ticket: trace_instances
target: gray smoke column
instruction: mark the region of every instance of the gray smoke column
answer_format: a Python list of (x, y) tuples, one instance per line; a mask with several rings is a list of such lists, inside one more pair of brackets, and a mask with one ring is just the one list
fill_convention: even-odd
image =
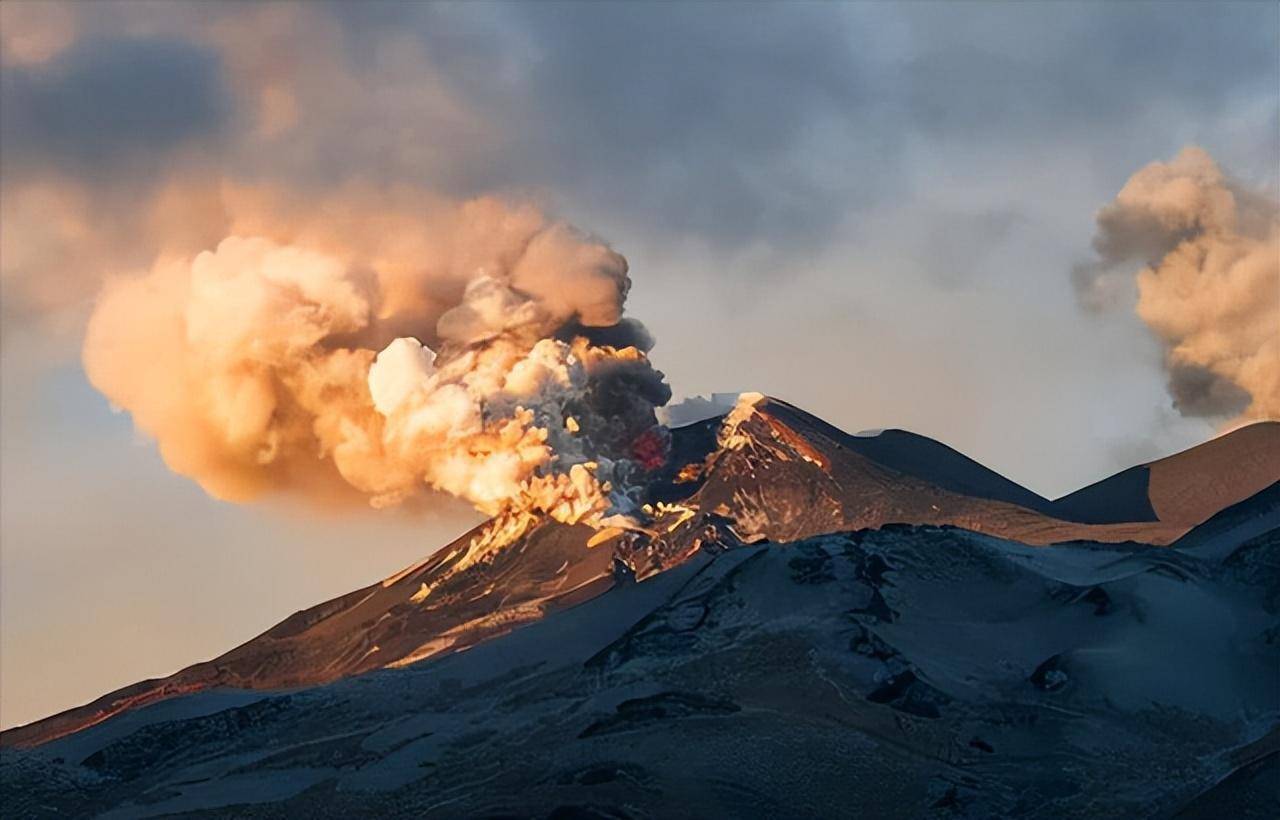
[(626, 260), (602, 242), (530, 208), (487, 198), (459, 204), (408, 191), (389, 198), (355, 191), (319, 202), (273, 201), (270, 192), (251, 192), (228, 203), (228, 235), (197, 254), (162, 255), (147, 272), (108, 282), (90, 321), (83, 349), (84, 366), (93, 384), (157, 441), (166, 463), (219, 498), (242, 501), (281, 491), (326, 502), (355, 490), (375, 506), (393, 505), (430, 489), (453, 494), (489, 514), (517, 510), (588, 523), (633, 509), (645, 470), (652, 467), (653, 443), (664, 441), (654, 413), (671, 393), (646, 356), (653, 341), (637, 321), (622, 316), (630, 283)]
[(1110, 308), (1131, 299), (1136, 285), (1136, 312), (1164, 345), (1168, 386), (1174, 405), (1182, 414), (1242, 421), (1280, 417), (1280, 203), (1229, 180), (1205, 150), (1188, 146), (1169, 162), (1155, 162), (1134, 173), (1112, 203), (1099, 211), (1094, 246), (1099, 259), (1073, 271), (1081, 302), (1094, 309)]

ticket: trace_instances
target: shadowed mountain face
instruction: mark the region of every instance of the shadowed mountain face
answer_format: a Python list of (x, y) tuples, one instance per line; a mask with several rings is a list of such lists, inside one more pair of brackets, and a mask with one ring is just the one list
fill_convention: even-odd
[(1053, 503), (1064, 515), (1082, 520), (1120, 518), (1128, 520), (1159, 520), (1189, 528), (1207, 519), (1224, 508), (1252, 496), (1280, 478), (1280, 421), (1254, 423), (1180, 453), (1147, 464), (1136, 466), (1070, 494)]
[(291, 693), (211, 691), (138, 710), (31, 751), (4, 750), (0, 758), (14, 816), (356, 817), (999, 817), (1272, 817), (1280, 740), (1279, 539), (1274, 531), (1209, 561), (1178, 550), (1101, 544), (1038, 548), (958, 529), (891, 525), (876, 531), (826, 535), (788, 544), (709, 547), (641, 583), (629, 583), (469, 650)]
[(1280, 482), (1276, 482), (1241, 502), (1231, 505), (1195, 527), (1172, 545), (1203, 558), (1211, 556), (1220, 557), (1229, 552), (1240, 542), (1280, 528)]
[[(491, 521), (392, 578), (298, 613), (235, 650), (162, 679), (141, 682), (78, 708), (2, 734), (4, 746), (34, 746), (167, 699), (213, 689), (279, 689), (303, 687), (463, 650), (594, 598), (617, 586), (665, 574), (697, 557), (763, 541), (782, 542), (897, 524), (951, 526), (1034, 545), (1071, 541), (1169, 543), (1202, 518), (1168, 512), (1170, 504), (1198, 482), (1212, 488), (1214, 504), (1239, 502), (1265, 471), (1280, 472), (1280, 459), (1264, 462), (1247, 454), (1278, 445), (1280, 425), (1257, 425), (1142, 469), (1163, 494), (1137, 505), (1135, 479), (1115, 477), (1057, 502), (1047, 501), (935, 441), (897, 430), (871, 437), (851, 436), (781, 401), (765, 400), (726, 421), (713, 419), (673, 431), (673, 458), (652, 486), (653, 515), (647, 532), (605, 532), (513, 517)], [(1195, 499), (1198, 510), (1210, 502)]]

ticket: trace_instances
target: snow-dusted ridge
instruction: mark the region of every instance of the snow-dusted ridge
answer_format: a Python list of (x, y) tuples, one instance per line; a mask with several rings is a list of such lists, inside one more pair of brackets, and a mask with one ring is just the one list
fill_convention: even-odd
[(894, 429), (869, 439), (848, 435), (783, 402), (751, 395), (723, 422), (713, 417), (674, 431), (672, 462), (653, 480), (647, 531), (598, 532), (549, 522), (494, 521), (384, 581), (295, 615), (224, 656), (3, 735), (4, 746), (38, 745), (34, 752), (4, 751), (0, 775), (23, 809), (136, 816), (201, 810), (245, 816), (411, 816), (546, 815), (559, 808), (585, 816), (697, 816), (768, 813), (779, 816), (913, 816), (962, 810), (976, 816), (1129, 816), (1143, 805), (1169, 812), (1195, 804), (1212, 787), (1215, 801), (1247, 801), (1276, 741), (1277, 689), (1266, 675), (1280, 668), (1275, 487), (1242, 501), (1274, 465), (1232, 450), (1273, 446), (1279, 425), (1237, 433), (1160, 463), (1162, 488), (1186, 486), (1185, 462), (1234, 505), (1192, 532), (1161, 498), (1135, 520), (1117, 518), (1102, 492), (1133, 493), (1135, 476), (1094, 486), (1085, 502), (1065, 511), (937, 442)]
[(1043, 549), (950, 528), (893, 526), (876, 532), (819, 536), (783, 547), (765, 544), (707, 551), (642, 583), (629, 584), (462, 653), (289, 694), (258, 694), (237, 702), (215, 691), (157, 705), (26, 753), (5, 752), (4, 777), (23, 802), (110, 817), (143, 817), (197, 811), (248, 817), (307, 816), (475, 817), (590, 812), (596, 817), (817, 816), (951, 816), (1108, 817), (1172, 815), (1213, 789), (1220, 816), (1244, 816), (1275, 769), (1275, 727), (1280, 720), (1275, 615), (1265, 604), (1280, 592), (1278, 533), (1243, 544), (1232, 555), (1263, 554), (1243, 573), (1230, 558), (1210, 562), (1184, 552), (1095, 544)]

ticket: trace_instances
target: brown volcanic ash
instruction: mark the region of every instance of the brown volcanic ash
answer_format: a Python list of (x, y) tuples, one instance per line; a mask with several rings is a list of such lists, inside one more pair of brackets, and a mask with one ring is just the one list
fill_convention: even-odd
[(182, 694), (217, 687), (268, 689), (310, 685), (458, 651), (634, 580), (641, 580), (683, 563), (700, 549), (718, 550), (760, 540), (785, 541), (813, 535), (896, 524), (953, 525), (1036, 544), (1073, 540), (1171, 542), (1196, 523), (1176, 504), (1179, 487), (1212, 487), (1212, 499), (1199, 498), (1195, 515), (1205, 518), (1280, 478), (1279, 460), (1260, 457), (1280, 452), (1280, 424), (1256, 424), (1193, 449), (1106, 480), (1058, 502), (1046, 500), (934, 441), (898, 430), (871, 437), (851, 436), (785, 403), (749, 395), (727, 420), (711, 419), (672, 431), (672, 458), (649, 486), (648, 532), (610, 528), (600, 530), (512, 512), (476, 528), (422, 562), (383, 581), (299, 613), (226, 654), (163, 679), (138, 683), (80, 707), (0, 735), (3, 745), (37, 745), (139, 707)]
[(1165, 362), (1173, 404), (1183, 415), (1241, 419), (1280, 419), (1280, 203), (1229, 180), (1205, 151), (1190, 146), (1168, 163), (1155, 162), (1134, 174), (1112, 202), (1098, 213), (1095, 243), (1100, 261), (1074, 271), (1085, 304), (1102, 308), (1128, 294), (1127, 283), (1138, 266), (1136, 312), (1166, 347)]
[(85, 369), (94, 385), (156, 440), (167, 464), (219, 498), (241, 501), (280, 491), (325, 501), (353, 488), (377, 506), (392, 505), (430, 488), (466, 499), (487, 514), (518, 507), (570, 522), (629, 512), (645, 465), (633, 457), (633, 444), (656, 427), (655, 411), (671, 394), (645, 355), (653, 340), (622, 312), (630, 283), (626, 261), (607, 246), (534, 210), (484, 198), (459, 205), (408, 191), (380, 199), (352, 191), (306, 207), (263, 192), (225, 196), (227, 235), (201, 252), (161, 256), (147, 274), (108, 282), (90, 322), (84, 345)]

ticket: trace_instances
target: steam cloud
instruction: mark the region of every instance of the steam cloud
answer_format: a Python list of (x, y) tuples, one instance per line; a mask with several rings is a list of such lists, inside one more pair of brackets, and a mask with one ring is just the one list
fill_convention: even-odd
[(1168, 386), (1174, 405), (1183, 415), (1248, 419), (1280, 418), (1280, 203), (1227, 179), (1212, 158), (1203, 149), (1186, 147), (1170, 163), (1154, 162), (1134, 174), (1112, 202), (1099, 212), (1094, 244), (1099, 260), (1073, 272), (1082, 301), (1093, 308), (1111, 307), (1132, 294), (1133, 272), (1138, 265), (1136, 312), (1164, 344)]
[(459, 205), (407, 191), (379, 198), (356, 191), (321, 202), (299, 203), (259, 190), (229, 197), (228, 235), (203, 252), (162, 256), (145, 275), (108, 281), (89, 322), (82, 355), (90, 381), (156, 440), (167, 464), (219, 498), (240, 501), (283, 490), (327, 502), (356, 489), (378, 507), (398, 503), (430, 487), (466, 499), (489, 515), (514, 508), (589, 523), (634, 509), (639, 479), (662, 458), (663, 430), (656, 426), (655, 409), (670, 399), (670, 390), (645, 356), (653, 341), (636, 321), (622, 318), (629, 281), (626, 260), (605, 245), (530, 208), (484, 198)]

